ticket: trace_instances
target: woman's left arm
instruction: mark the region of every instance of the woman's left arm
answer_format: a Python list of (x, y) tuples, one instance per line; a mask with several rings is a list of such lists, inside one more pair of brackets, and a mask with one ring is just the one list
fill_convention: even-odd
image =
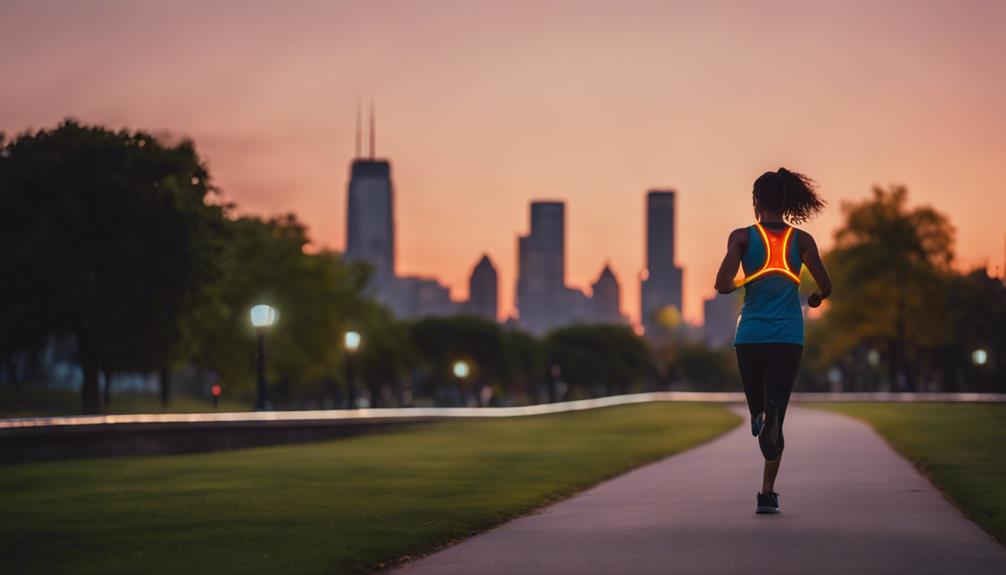
[(808, 298), (808, 305), (815, 308), (819, 306), (823, 300), (831, 295), (832, 289), (832, 282), (821, 257), (815, 241), (811, 235), (806, 233), (800, 233), (798, 240), (798, 247), (803, 261), (807, 266), (819, 289)]

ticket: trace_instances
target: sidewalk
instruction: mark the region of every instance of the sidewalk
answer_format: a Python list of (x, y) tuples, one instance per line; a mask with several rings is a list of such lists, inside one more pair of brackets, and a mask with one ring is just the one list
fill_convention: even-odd
[(755, 494), (760, 485), (761, 456), (747, 424), (704, 446), (636, 470), (527, 517), (523, 517), (400, 568), (400, 575), (445, 574), (563, 574), (676, 573), (868, 574), (873, 573), (1006, 574), (1006, 551), (943, 499), (934, 488), (866, 426), (844, 416), (793, 406), (786, 417), (786, 451), (778, 484), (783, 515), (755, 516)]

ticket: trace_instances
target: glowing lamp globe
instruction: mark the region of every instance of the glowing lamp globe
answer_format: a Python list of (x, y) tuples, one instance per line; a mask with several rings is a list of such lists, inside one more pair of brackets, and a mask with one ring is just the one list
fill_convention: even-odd
[(975, 349), (972, 354), (972, 362), (977, 366), (981, 366), (986, 364), (988, 359), (988, 352), (984, 349)]
[(454, 376), (460, 379), (466, 379), (470, 374), (470, 366), (464, 361), (457, 361), (453, 363), (452, 369)]
[(879, 351), (875, 349), (871, 349), (868, 353), (867, 359), (870, 366), (876, 367), (880, 362), (880, 355)]
[(347, 331), (344, 336), (344, 343), (347, 350), (351, 352), (355, 352), (359, 347), (362, 341), (362, 337), (360, 333), (355, 331)]
[(278, 313), (275, 307), (263, 304), (253, 306), (250, 310), (250, 317), (252, 325), (257, 328), (265, 328), (273, 326), (277, 322)]

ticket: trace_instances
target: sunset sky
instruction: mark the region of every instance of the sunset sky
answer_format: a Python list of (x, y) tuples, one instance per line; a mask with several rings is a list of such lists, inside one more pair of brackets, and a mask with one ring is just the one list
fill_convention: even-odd
[(485, 251), (499, 267), (502, 314), (512, 312), (517, 235), (527, 232), (529, 199), (566, 199), (568, 284), (586, 288), (608, 260), (622, 284), (622, 309), (638, 320), (639, 275), (644, 263), (644, 195), (651, 188), (678, 189), (678, 261), (685, 269), (685, 316), (698, 322), (730, 230), (751, 223), (750, 185), (760, 173), (783, 165), (815, 177), (832, 209), (806, 227), (826, 249), (841, 218), (840, 203), (867, 197), (872, 184), (906, 184), (913, 204), (932, 204), (952, 218), (962, 268), (986, 264), (1002, 268), (1006, 250), (1006, 1), (725, 2), (360, 1), (276, 2), (0, 0), (0, 129), (10, 134), (54, 125), (62, 118), (193, 138), (225, 196), (244, 213), (270, 215), (293, 211), (306, 222), (317, 245), (342, 250), (345, 239), (345, 197), (357, 104), (377, 103), (377, 155), (391, 159), (397, 195), (398, 272), (439, 276), (456, 298), (467, 297), (467, 274)]

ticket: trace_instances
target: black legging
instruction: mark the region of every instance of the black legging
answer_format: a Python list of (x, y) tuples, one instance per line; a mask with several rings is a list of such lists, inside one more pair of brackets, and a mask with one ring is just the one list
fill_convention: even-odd
[(803, 346), (798, 344), (770, 343), (737, 344), (735, 348), (741, 378), (749, 409), (753, 417), (764, 411), (767, 400), (773, 401), (779, 409), (779, 424), (781, 428), (801, 359)]

